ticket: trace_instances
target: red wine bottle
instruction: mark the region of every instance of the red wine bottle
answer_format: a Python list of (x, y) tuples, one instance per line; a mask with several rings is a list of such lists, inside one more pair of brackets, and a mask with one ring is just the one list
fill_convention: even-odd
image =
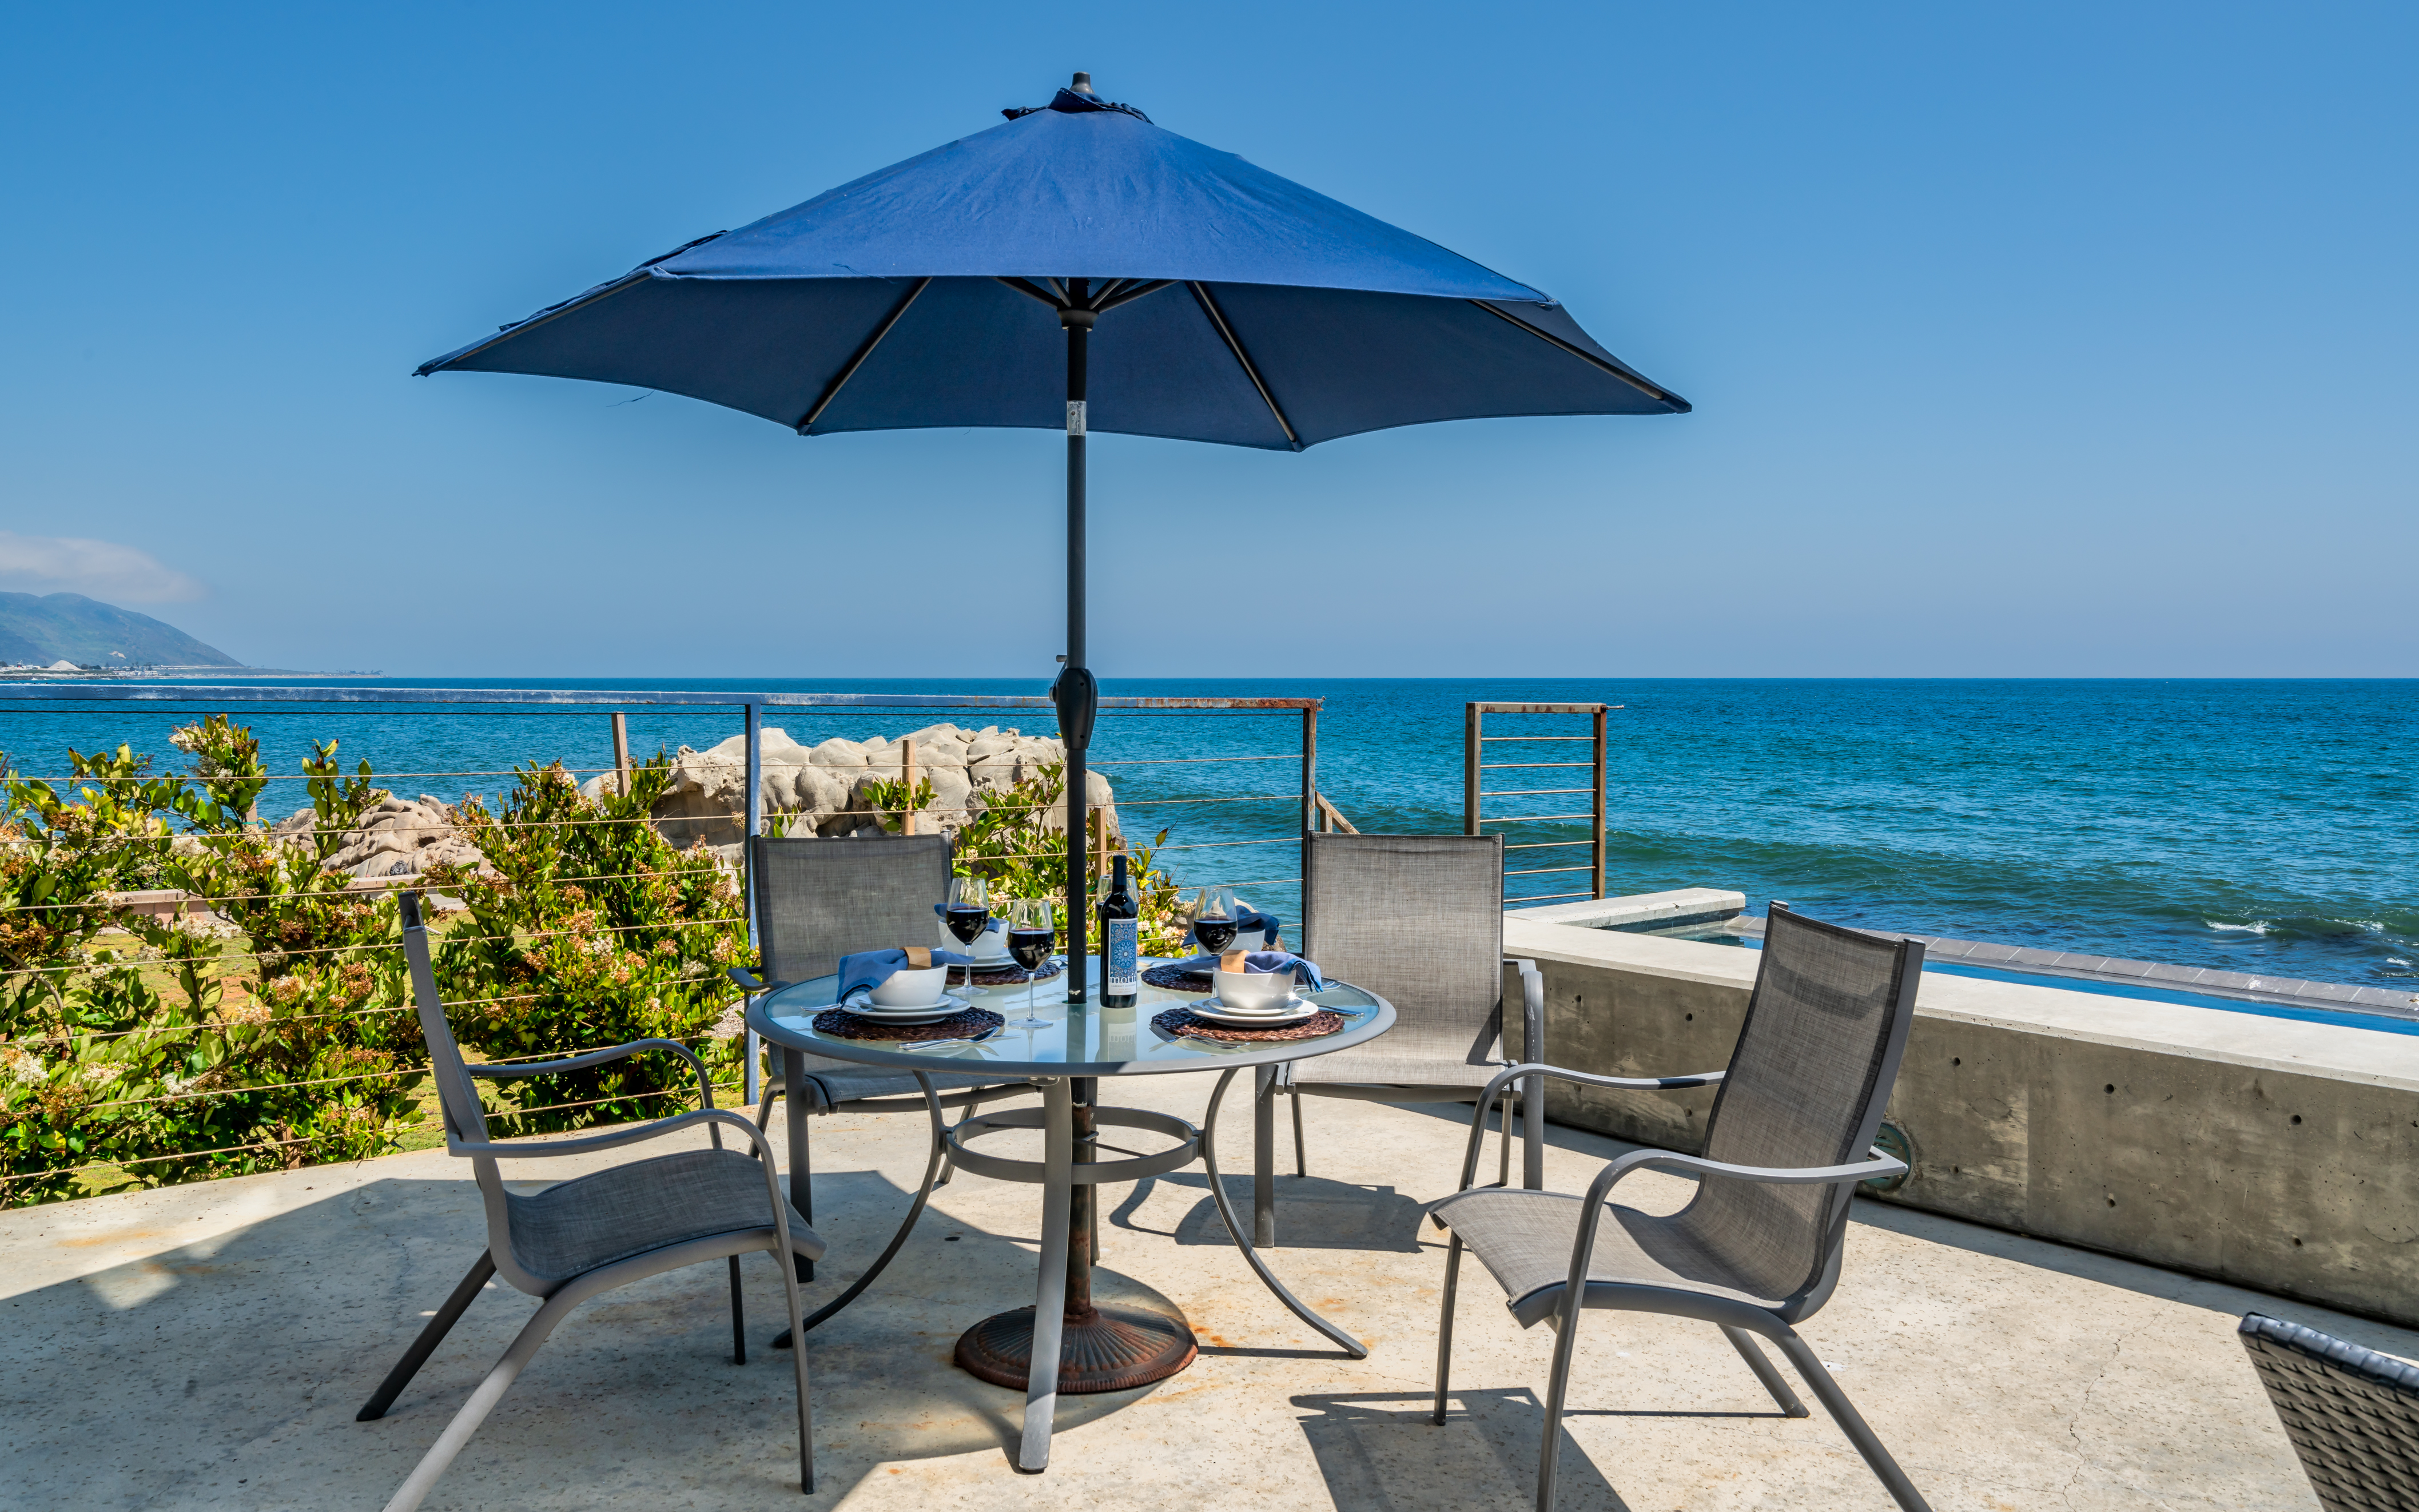
[(1100, 974), (1102, 1007), (1132, 1008), (1138, 1000), (1140, 975), (1138, 949), (1139, 903), (1129, 879), (1127, 855), (1121, 852), (1113, 855), (1114, 872), (1111, 887), (1097, 907), (1101, 918)]

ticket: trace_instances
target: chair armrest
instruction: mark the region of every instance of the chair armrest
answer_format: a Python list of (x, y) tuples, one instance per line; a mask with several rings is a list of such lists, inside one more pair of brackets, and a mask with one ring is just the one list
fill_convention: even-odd
[[(510, 1080), (585, 1069), (631, 1056), (643, 1050), (667, 1050), (686, 1060), (696, 1074), (702, 1111), (713, 1111), (713, 1087), (702, 1059), (687, 1047), (670, 1040), (649, 1039), (567, 1057), (539, 1062), (500, 1065), (486, 1062), (464, 1067), (473, 1075), (498, 1080)], [(711, 1131), (715, 1148), (721, 1149), (719, 1130)]]
[(492, 1079), (506, 1080), (587, 1069), (650, 1049), (669, 1051), (687, 1060), (698, 1076), (703, 1108), (712, 1108), (710, 1081), (701, 1057), (685, 1045), (665, 1039), (649, 1039), (562, 1058), (539, 1062), (504, 1064), (485, 1063), (465, 1065), (472, 1075)]
[(1522, 1018), (1523, 1033), (1522, 1053), (1525, 1062), (1542, 1062), (1546, 1052), (1543, 1047), (1545, 994), (1542, 976), (1533, 960), (1522, 958), (1504, 958), (1505, 963), (1518, 968), (1522, 986)]
[(448, 1139), (449, 1153), (459, 1156), (507, 1159), (547, 1158), (598, 1152), (649, 1140), (662, 1135), (709, 1124), (735, 1123), (748, 1129), (751, 1143), (762, 1144), (763, 1136), (747, 1117), (731, 1110), (705, 1109), (613, 1129), (607, 1133), (570, 1139), (537, 1139), (518, 1141), (473, 1141)]
[(1566, 1310), (1581, 1304), (1597, 1230), (1612, 1187), (1640, 1169), (1659, 1166), (1775, 1184), (1821, 1184), (1844, 1183), (1906, 1172), (1908, 1166), (1873, 1147), (1871, 1160), (1832, 1166), (1805, 1168), (1774, 1168), (1745, 1166), (1662, 1150), (1638, 1149), (1609, 1163), (1592, 1183), (1581, 1206), (1562, 1305)]
[(1472, 1185), (1487, 1113), (1510, 1081), (1537, 1076), (1616, 1089), (1634, 1090), (1670, 1090), (1694, 1088), (1721, 1082), (1727, 1072), (1718, 1072), (1658, 1078), (1607, 1077), (1533, 1061), (1503, 1069), (1489, 1080), (1474, 1109), (1459, 1191), (1468, 1189)]
[[(456, 1141), (448, 1134), (449, 1152), (457, 1156), (510, 1159), (539, 1158), (590, 1153), (623, 1147), (702, 1125), (712, 1126), (719, 1149), (719, 1127), (726, 1124), (738, 1129), (753, 1147), (764, 1174), (772, 1219), (785, 1254), (793, 1247), (789, 1220), (789, 1206), (780, 1191), (775, 1151), (769, 1137), (747, 1118), (733, 1111), (705, 1109), (593, 1136), (532, 1144)], [(809, 1243), (797, 1246), (802, 1254), (811, 1249), (809, 1258), (820, 1259), (825, 1252), (821, 1241), (809, 1231)]]
[(765, 990), (766, 984), (763, 979), (763, 965), (761, 962), (752, 967), (734, 965), (727, 968), (726, 976), (744, 990), (752, 994)]

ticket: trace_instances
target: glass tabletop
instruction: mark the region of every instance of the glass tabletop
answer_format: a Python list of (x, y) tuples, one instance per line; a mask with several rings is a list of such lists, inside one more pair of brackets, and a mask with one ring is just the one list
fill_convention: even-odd
[[(1025, 984), (950, 989), (951, 995), (1001, 1015), (1008, 1022), (983, 1038), (915, 1041), (851, 1040), (824, 1034), (813, 1028), (812, 1019), (833, 1006), (838, 977), (829, 975), (759, 996), (747, 1014), (751, 1026), (769, 1042), (840, 1060), (961, 1073), (995, 1071), (1039, 1075), (1104, 1076), (1210, 1070), (1268, 1064), (1327, 1054), (1366, 1041), (1392, 1027), (1394, 1011), (1380, 996), (1336, 980), (1306, 998), (1344, 1019), (1339, 1031), (1304, 1040), (1233, 1041), (1167, 1034), (1153, 1026), (1154, 1016), (1209, 995), (1142, 985), (1135, 1006), (1107, 1009), (1097, 1001), (1072, 1006), (1066, 1001), (1067, 973), (1034, 984), (1030, 1015)], [(1038, 1026), (1017, 1022), (1030, 1016), (1045, 1021)], [(1097, 984), (1097, 957), (1087, 960)]]

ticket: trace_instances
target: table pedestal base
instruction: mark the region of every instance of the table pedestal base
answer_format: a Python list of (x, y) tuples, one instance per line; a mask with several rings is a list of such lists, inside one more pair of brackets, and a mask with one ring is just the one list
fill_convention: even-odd
[[(1127, 1390), (1155, 1382), (1180, 1372), (1194, 1362), (1197, 1351), (1194, 1336), (1183, 1319), (1133, 1308), (1101, 1307), (1065, 1318), (1057, 1385), (1060, 1394), (1088, 1394)], [(1026, 1389), (1030, 1373), (1034, 1308), (1027, 1306), (994, 1315), (971, 1327), (958, 1341), (954, 1357), (959, 1366), (982, 1381), (1021, 1391)]]

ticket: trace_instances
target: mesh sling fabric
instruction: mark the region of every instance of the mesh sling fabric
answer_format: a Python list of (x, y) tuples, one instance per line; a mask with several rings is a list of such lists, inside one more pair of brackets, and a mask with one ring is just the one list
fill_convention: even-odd
[[(1709, 1119), (1705, 1157), (1733, 1165), (1799, 1169), (1849, 1164), (1863, 1157), (1875, 1134), (1913, 1011), (1913, 980), (1899, 944), (1801, 918), (1775, 906), (1746, 1020)], [(1602, 1221), (1588, 1272), (1595, 1280), (1668, 1287), (1752, 1303), (1793, 1320), (1820, 1304), (1819, 1293), (1845, 1213), (1834, 1184), (1779, 1185), (1708, 1175), (1680, 1213), (1657, 1217), (1614, 1203)], [(1448, 1200), (1439, 1211), (1515, 1304), (1566, 1282), (1582, 1199), (1566, 1194), (1474, 1189)]]
[[(917, 835), (870, 839), (752, 839), (750, 862), (765, 983), (797, 983), (836, 972), (841, 955), (859, 950), (937, 942), (933, 906), (947, 897), (951, 870), (948, 837)], [(912, 1074), (806, 1054), (806, 1071), (825, 1106), (855, 1098), (916, 1095), (919, 1088)], [(950, 1090), (998, 1084), (999, 1078), (934, 1074), (935, 1088)]]
[[(1904, 1034), (1895, 1034), (1903, 949), (1894, 942), (1806, 919), (1774, 907), (1746, 1021), (1708, 1119), (1705, 1158), (1743, 1165), (1806, 1168), (1842, 1165), (1862, 1158), (1875, 1134), (1888, 1090), (1881, 1079)], [(1815, 1285), (1844, 1204), (1831, 1185), (1777, 1185), (1710, 1176), (1672, 1227), (1725, 1263), (1746, 1290), (1782, 1298)]]
[(2238, 1333), (2320, 1503), (2331, 1512), (2401, 1512), (2419, 1505), (2419, 1368), (2313, 1330), (2252, 1313), (2242, 1319)]
[[(766, 1227), (771, 1222), (761, 1165), (732, 1149), (691, 1150), (615, 1167), (555, 1184), (532, 1196), (506, 1192), (512, 1252), (516, 1262), (534, 1277), (557, 1283), (641, 1253), (709, 1235)], [(793, 1205), (788, 1216), (792, 1234), (812, 1241), (813, 1231)]]
[(1502, 840), (1499, 836), (1318, 835), (1309, 836), (1304, 889), (1304, 953), (1327, 977), (1365, 988), (1388, 999), (1398, 1014), (1394, 1029), (1364, 1046), (1295, 1062), (1289, 1079), (1295, 1083), (1479, 1088), (1503, 1064), (1501, 1051)]

